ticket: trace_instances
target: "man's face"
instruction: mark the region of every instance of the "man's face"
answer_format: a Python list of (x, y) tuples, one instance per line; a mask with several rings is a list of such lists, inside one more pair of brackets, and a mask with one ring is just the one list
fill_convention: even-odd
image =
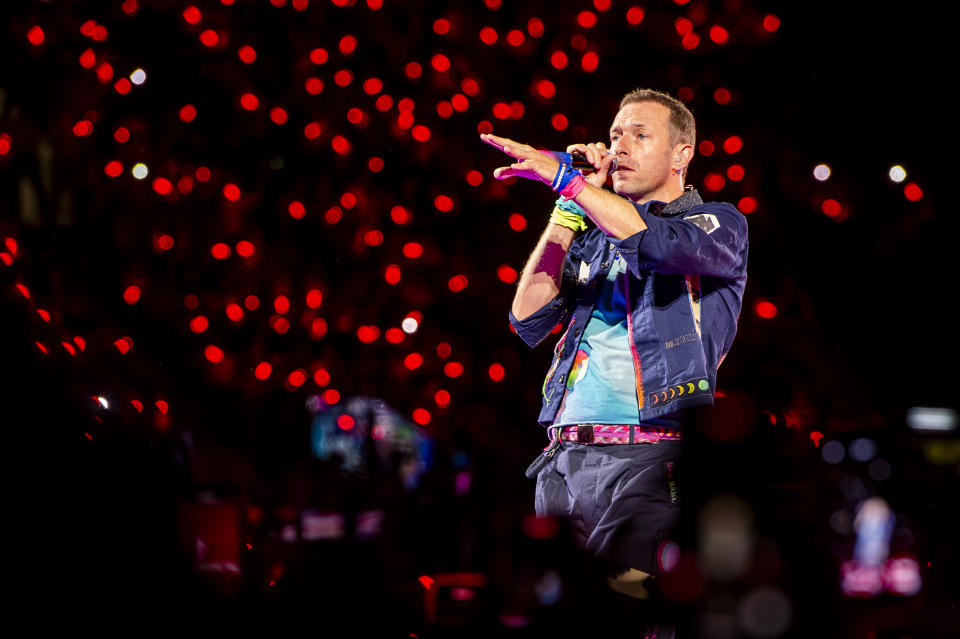
[(656, 190), (667, 182), (671, 175), (673, 148), (670, 143), (669, 108), (657, 102), (638, 102), (625, 105), (616, 116), (610, 130), (610, 150), (616, 154), (618, 161), (618, 169), (612, 173), (613, 189), (617, 194), (635, 201)]

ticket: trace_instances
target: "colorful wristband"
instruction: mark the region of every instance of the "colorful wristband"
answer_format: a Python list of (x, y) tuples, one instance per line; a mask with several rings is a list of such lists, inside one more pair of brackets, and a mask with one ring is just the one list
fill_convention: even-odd
[(583, 231), (588, 228), (583, 218), (576, 214), (563, 209), (558, 204), (553, 210), (549, 219), (550, 223), (556, 224), (577, 231)]
[(561, 198), (567, 201), (571, 200), (577, 196), (586, 186), (586, 181), (582, 174), (577, 170), (577, 174), (561, 189), (559, 191)]

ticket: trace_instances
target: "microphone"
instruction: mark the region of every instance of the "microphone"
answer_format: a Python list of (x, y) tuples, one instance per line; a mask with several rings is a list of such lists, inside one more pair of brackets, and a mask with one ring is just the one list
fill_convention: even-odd
[[(571, 165), (574, 169), (578, 169), (585, 173), (589, 173), (597, 171), (594, 165), (587, 160), (586, 156), (580, 153), (572, 153), (541, 150), (541, 152), (559, 162)], [(610, 172), (616, 171), (618, 163), (615, 157), (609, 169)]]

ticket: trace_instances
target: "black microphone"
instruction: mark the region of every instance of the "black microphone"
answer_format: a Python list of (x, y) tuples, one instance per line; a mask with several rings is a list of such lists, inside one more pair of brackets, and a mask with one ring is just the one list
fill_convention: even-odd
[[(540, 151), (554, 158), (557, 162), (569, 164), (575, 169), (579, 169), (584, 173), (589, 173), (597, 171), (594, 165), (587, 160), (586, 156), (580, 153), (571, 153), (551, 151), (542, 151)], [(608, 171), (612, 172), (617, 169), (617, 160), (615, 157)]]

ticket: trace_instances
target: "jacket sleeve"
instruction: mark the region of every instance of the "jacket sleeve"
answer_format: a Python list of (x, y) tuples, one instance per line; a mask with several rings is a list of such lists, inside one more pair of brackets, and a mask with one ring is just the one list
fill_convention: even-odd
[(512, 312), (508, 309), (508, 317), (511, 324), (517, 333), (526, 344), (532, 348), (540, 344), (551, 332), (556, 325), (562, 322), (568, 317), (573, 305), (576, 286), (576, 280), (572, 275), (572, 270), (569, 252), (564, 264), (564, 271), (561, 281), (561, 289), (555, 297), (531, 315), (522, 320), (518, 320)]
[(673, 218), (661, 217), (649, 213), (646, 206), (634, 204), (648, 228), (624, 239), (610, 239), (624, 257), (631, 272), (638, 278), (643, 271), (696, 274), (732, 279), (741, 276), (745, 270), (746, 253), (748, 234), (746, 219), (733, 205), (723, 202), (712, 202), (694, 208)]

